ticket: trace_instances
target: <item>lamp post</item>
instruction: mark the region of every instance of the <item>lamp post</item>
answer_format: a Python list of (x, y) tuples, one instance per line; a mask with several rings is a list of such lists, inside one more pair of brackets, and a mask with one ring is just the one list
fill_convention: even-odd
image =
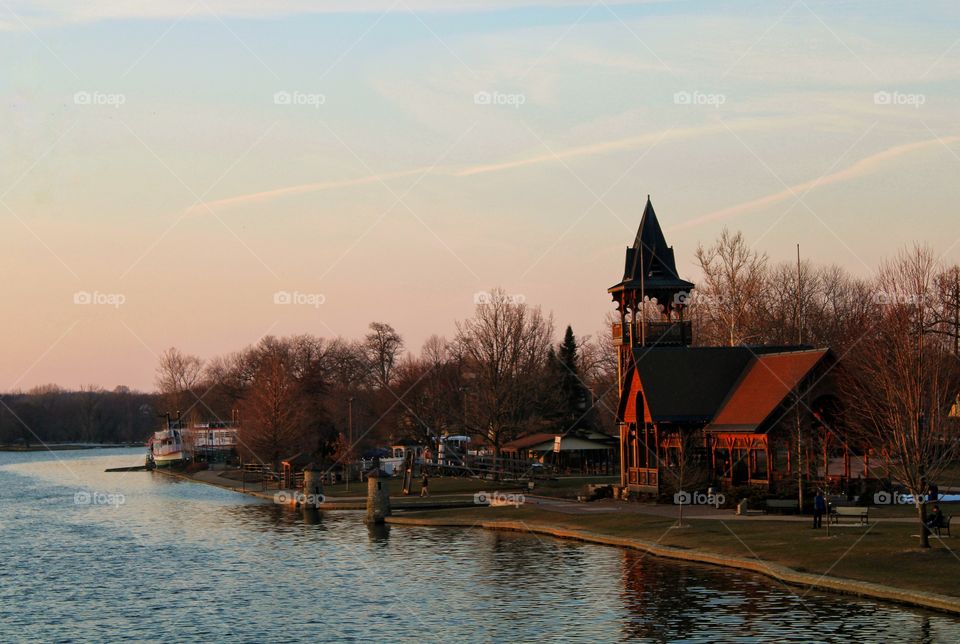
[(349, 492), (349, 481), (352, 474), (352, 467), (353, 437), (353, 429), (352, 410), (354, 399), (352, 396), (348, 398), (348, 430), (347, 477), (346, 488)]

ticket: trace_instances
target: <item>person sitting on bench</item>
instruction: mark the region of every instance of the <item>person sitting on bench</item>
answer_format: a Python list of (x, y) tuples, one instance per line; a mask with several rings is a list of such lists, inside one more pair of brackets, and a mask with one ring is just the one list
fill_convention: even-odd
[(944, 518), (939, 506), (940, 505), (934, 505), (928, 518), (926, 525), (929, 531), (938, 530), (944, 526)]

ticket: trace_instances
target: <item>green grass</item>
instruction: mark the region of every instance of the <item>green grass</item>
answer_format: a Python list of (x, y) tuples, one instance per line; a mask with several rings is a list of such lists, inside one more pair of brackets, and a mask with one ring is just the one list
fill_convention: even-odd
[(517, 508), (469, 508), (405, 513), (404, 516), (432, 519), (462, 520), (470, 524), (477, 521), (503, 519), (597, 532), (605, 535), (636, 538), (676, 547), (694, 549), (743, 558), (754, 558), (787, 566), (796, 570), (960, 597), (960, 539), (931, 540), (932, 548), (928, 550), (918, 548), (919, 539), (912, 536), (919, 533), (917, 525), (879, 520), (868, 527), (832, 527), (829, 539), (824, 529), (814, 531), (807, 522), (730, 520), (684, 520), (690, 527), (672, 529), (673, 519), (623, 512), (572, 515), (546, 511), (530, 506)]

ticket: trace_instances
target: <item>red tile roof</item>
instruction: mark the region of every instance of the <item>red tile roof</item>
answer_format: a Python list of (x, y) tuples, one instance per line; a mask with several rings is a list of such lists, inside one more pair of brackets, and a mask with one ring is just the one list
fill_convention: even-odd
[(794, 389), (806, 378), (827, 354), (829, 350), (808, 350), (783, 353), (761, 354), (752, 360), (722, 405), (707, 429), (742, 430), (754, 430), (769, 417), (788, 395)]

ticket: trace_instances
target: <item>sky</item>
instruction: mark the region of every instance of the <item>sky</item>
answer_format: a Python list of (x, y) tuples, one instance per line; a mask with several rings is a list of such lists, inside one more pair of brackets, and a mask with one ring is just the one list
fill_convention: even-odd
[(578, 335), (596, 334), (612, 305), (605, 290), (617, 280), (649, 193), (684, 277), (697, 281), (694, 251), (729, 226), (775, 262), (793, 260), (798, 243), (805, 258), (870, 277), (880, 262), (914, 240), (929, 243), (945, 262), (960, 262), (960, 122), (960, 7), (954, 2), (771, 0), (745, 2), (504, 0), (152, 1), (0, 0), (0, 334), (0, 391), (25, 390), (42, 383), (152, 389), (157, 355), (171, 345), (206, 358), (240, 349), (271, 333), (361, 337), (372, 320), (393, 323), (414, 352), (431, 333), (453, 337), (456, 322), (471, 315), (477, 295), (497, 287), (553, 312), (559, 333), (569, 323)]

